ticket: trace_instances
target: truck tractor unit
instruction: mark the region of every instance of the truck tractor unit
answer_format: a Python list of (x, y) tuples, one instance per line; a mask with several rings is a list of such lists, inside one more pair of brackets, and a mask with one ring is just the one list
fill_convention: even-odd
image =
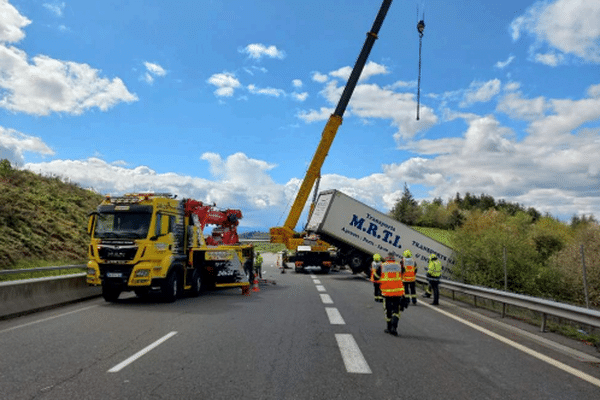
[[(237, 233), (237, 226), (242, 216), (241, 210), (221, 210), (196, 200), (187, 199), (177, 200), (174, 195), (163, 193), (134, 193), (116, 197), (109, 196), (89, 215), (88, 230), (91, 240), (88, 252), (87, 281), (88, 285), (101, 285), (104, 299), (110, 302), (115, 302), (123, 291), (134, 291), (138, 297), (145, 297), (153, 293), (161, 294), (165, 301), (173, 301), (185, 291), (196, 297), (205, 289), (233, 287), (240, 287), (244, 293), (248, 292), (250, 283), (243, 265), (248, 260), (253, 260), (253, 245), (240, 245)], [(206, 225), (214, 225), (211, 234), (205, 238), (203, 231)]]

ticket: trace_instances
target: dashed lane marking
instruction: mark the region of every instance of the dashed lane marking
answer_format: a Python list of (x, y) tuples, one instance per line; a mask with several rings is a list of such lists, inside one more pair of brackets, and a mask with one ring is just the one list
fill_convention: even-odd
[(347, 372), (352, 373), (367, 374), (371, 374), (372, 372), (361, 352), (356, 342), (351, 334), (334, 334), (343, 359)]
[(326, 307), (325, 309), (329, 319), (331, 325), (345, 325), (345, 322), (337, 308), (333, 307)]
[(329, 294), (320, 294), (321, 299), (324, 304), (333, 304), (333, 301)]
[(316, 284), (321, 284), (321, 281), (318, 279), (313, 279), (313, 283)]
[(317, 290), (320, 292), (325, 292), (326, 290), (324, 286), (322, 285), (316, 285)]
[(111, 373), (118, 372), (125, 367), (138, 359), (167, 340), (173, 336), (177, 334), (177, 332), (173, 331), (153, 343), (132, 356), (108, 370), (107, 372)]

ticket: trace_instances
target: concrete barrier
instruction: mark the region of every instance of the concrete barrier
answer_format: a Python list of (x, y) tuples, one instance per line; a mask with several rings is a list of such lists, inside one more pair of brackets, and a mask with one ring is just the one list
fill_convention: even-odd
[(0, 318), (22, 314), (88, 298), (101, 296), (101, 287), (87, 286), (85, 273), (76, 274), (54, 277), (50, 277), (4, 282), (0, 282)]

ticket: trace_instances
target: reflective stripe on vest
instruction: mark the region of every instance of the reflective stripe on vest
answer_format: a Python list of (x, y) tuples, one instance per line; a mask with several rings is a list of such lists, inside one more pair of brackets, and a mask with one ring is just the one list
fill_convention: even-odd
[(379, 281), (382, 295), (387, 297), (404, 296), (404, 288), (402, 280), (402, 274), (400, 265), (394, 262), (387, 261), (382, 264), (381, 270), (382, 274), (381, 278)]
[(415, 264), (413, 259), (411, 258), (404, 258), (404, 262), (405, 272), (403, 275), (403, 281), (406, 282), (414, 282), (416, 279)]

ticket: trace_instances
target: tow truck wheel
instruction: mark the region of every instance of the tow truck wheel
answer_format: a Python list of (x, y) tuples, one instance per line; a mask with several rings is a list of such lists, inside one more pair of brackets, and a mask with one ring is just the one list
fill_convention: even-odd
[(103, 285), (102, 288), (102, 295), (106, 302), (116, 302), (121, 292), (120, 290), (111, 287), (107, 285)]
[(197, 297), (201, 294), (202, 286), (201, 274), (199, 270), (196, 269), (192, 274), (191, 282), (192, 290), (191, 288), (191, 293), (193, 297)]
[(163, 297), (165, 302), (174, 302), (179, 294), (179, 279), (178, 275), (176, 271), (171, 271), (168, 276), (166, 280), (165, 280), (161, 289)]

